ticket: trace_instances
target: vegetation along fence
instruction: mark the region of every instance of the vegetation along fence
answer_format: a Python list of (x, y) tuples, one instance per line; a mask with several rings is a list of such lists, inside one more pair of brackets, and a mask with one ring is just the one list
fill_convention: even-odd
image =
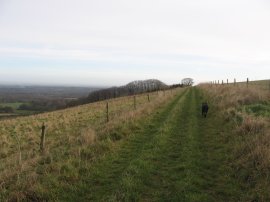
[(242, 86), (247, 86), (245, 87), (253, 86), (257, 86), (262, 88), (266, 90), (266, 89), (270, 91), (270, 80), (257, 80), (253, 81), (249, 79), (251, 78), (248, 78), (244, 81), (237, 81), (237, 79), (234, 79), (230, 81), (229, 79), (221, 80), (215, 80), (210, 82), (210, 83), (212, 86), (225, 85)]
[(176, 95), (184, 91), (183, 87), (161, 91), (153, 92), (131, 96), (112, 99), (79, 106), (57, 111), (5, 120), (0, 120), (0, 136), (1, 140), (0, 145), (0, 190), (1, 188), (1, 183), (7, 182), (6, 179), (16, 179), (11, 176), (21, 175), (22, 171), (33, 170), (37, 165), (41, 154), (49, 155), (52, 159), (56, 160), (60, 157), (63, 158), (69, 155), (77, 155), (77, 149), (89, 142), (92, 137), (98, 136), (100, 132), (109, 127), (116, 127), (127, 120), (131, 120), (143, 114), (149, 114), (156, 108), (171, 99)]

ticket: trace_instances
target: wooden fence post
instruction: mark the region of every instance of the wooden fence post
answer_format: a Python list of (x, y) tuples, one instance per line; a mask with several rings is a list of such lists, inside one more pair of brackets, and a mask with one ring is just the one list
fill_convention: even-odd
[(109, 122), (109, 103), (107, 101), (106, 106), (106, 114), (107, 122)]
[(227, 86), (229, 84), (229, 80), (227, 78)]
[(247, 78), (247, 88), (249, 84), (249, 78)]
[(41, 128), (41, 135), (40, 150), (42, 152), (44, 152), (45, 146), (45, 128), (46, 128), (44, 124), (44, 122)]
[(134, 96), (134, 110), (136, 110), (136, 96)]
[(148, 102), (150, 102), (150, 97), (148, 93), (147, 98), (148, 96)]
[(236, 86), (236, 79), (234, 77), (234, 86)]

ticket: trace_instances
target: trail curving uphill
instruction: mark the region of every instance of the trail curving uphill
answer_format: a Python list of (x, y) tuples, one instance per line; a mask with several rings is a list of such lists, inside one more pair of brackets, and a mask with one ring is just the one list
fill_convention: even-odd
[(200, 109), (201, 97), (199, 90), (195, 88), (190, 88), (184, 93), (178, 96), (170, 103), (164, 109), (160, 109), (152, 118), (148, 120), (140, 127), (134, 131), (118, 150), (106, 156), (101, 160), (92, 166), (91, 170), (83, 174), (81, 183), (71, 188), (64, 189), (59, 200), (70, 201), (196, 201), (200, 202), (207, 201), (238, 201), (241, 188), (231, 176), (231, 171), (227, 163), (228, 148), (220, 135), (220, 128), (222, 128), (222, 122), (211, 112), (207, 119), (201, 117)]

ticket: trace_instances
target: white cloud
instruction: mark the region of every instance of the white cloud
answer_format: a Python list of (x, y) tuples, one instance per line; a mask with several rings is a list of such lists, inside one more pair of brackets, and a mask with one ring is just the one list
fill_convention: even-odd
[[(208, 0), (204, 1), (194, 0), (185, 1), (173, 0), (111, 0), (49, 0), (43, 1), (27, 0), (23, 1), (15, 0), (1, 0), (0, 5), (0, 54), (4, 57), (21, 57), (32, 58), (39, 57), (47, 60), (56, 59), (62, 60), (67, 59), (93, 61), (112, 63), (137, 64), (140, 69), (146, 66), (162, 66), (166, 69), (158, 74), (159, 78), (173, 81), (175, 67), (179, 66), (186, 74), (193, 75), (199, 79), (212, 79), (208, 77), (218, 77), (235, 72), (237, 77), (242, 77), (243, 68), (247, 74), (255, 73), (254, 77), (260, 77), (261, 73), (253, 71), (254, 67), (264, 69), (270, 65), (270, 7), (268, 2), (263, 0)], [(102, 72), (104, 80), (112, 77), (126, 80), (110, 72), (106, 75)], [(151, 76), (151, 71), (144, 70), (137, 77)], [(202, 69), (203, 74), (198, 75), (197, 68)], [(172, 70), (171, 73), (164, 74), (165, 70)], [(189, 72), (185, 70), (185, 65), (189, 67)], [(133, 71), (127, 68), (127, 73)], [(211, 73), (215, 67), (215, 74)]]

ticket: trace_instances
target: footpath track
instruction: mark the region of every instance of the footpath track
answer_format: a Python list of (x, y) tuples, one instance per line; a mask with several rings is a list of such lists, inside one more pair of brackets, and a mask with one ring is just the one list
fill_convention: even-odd
[(232, 177), (230, 168), (227, 162), (228, 156), (228, 149), (221, 135), (223, 125), (221, 120), (212, 111), (206, 119), (201, 117), (200, 108), (200, 104), (203, 100), (199, 90), (195, 88), (190, 88), (184, 93), (178, 96), (164, 108), (159, 110), (154, 116), (137, 129), (133, 130), (132, 134), (124, 141), (119, 149), (103, 158), (92, 166), (91, 170), (84, 174), (82, 182), (77, 186), (72, 186), (72, 190), (68, 190), (58, 199), (66, 201), (196, 201), (200, 202), (207, 201), (238, 201), (241, 193), (241, 189), (237, 183)]

